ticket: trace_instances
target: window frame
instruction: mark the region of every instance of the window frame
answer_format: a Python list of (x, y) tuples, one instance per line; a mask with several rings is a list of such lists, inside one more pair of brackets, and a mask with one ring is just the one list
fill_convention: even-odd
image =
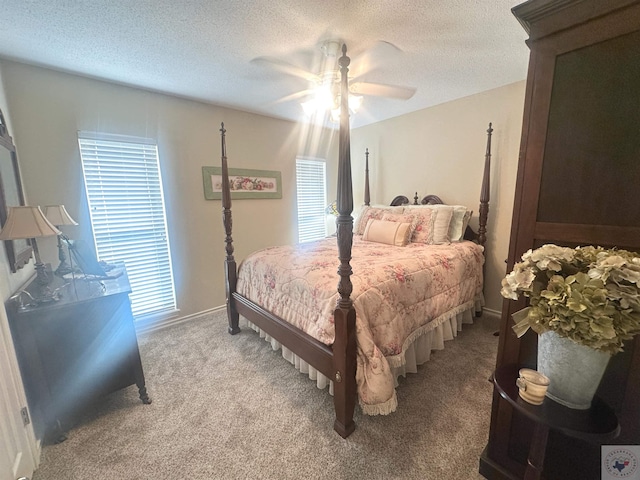
[(153, 139), (130, 136), (78, 131), (78, 139), (87, 206), (90, 217), (92, 235), (97, 258), (108, 263), (125, 262), (130, 282), (132, 310), (136, 321), (145, 318), (175, 314), (177, 310), (175, 283), (166, 215), (162, 177), (157, 142)]
[[(297, 208), (296, 223), (298, 231), (298, 243), (306, 243), (320, 239), (327, 236), (327, 222), (326, 218), (327, 196), (327, 163), (325, 159), (312, 157), (298, 156), (296, 159), (296, 202)], [(305, 164), (309, 167), (322, 165), (322, 184), (316, 186), (306, 193), (307, 200), (301, 199), (301, 167)], [(305, 234), (303, 231), (305, 224), (302, 218), (303, 215), (310, 216), (316, 216), (317, 220), (306, 220), (312, 227), (311, 233), (307, 228)], [(306, 205), (308, 199), (312, 199), (313, 192), (321, 192), (322, 194), (321, 199), (313, 205)], [(312, 179), (308, 176), (307, 181)]]

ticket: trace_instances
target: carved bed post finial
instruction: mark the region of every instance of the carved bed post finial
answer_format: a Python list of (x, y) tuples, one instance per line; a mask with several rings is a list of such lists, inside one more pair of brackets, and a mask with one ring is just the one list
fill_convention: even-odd
[(365, 181), (364, 200), (364, 204), (367, 206), (371, 205), (370, 204), (370, 198), (369, 175), (369, 153), (368, 148), (366, 148), (365, 155)]
[(413, 205), (419, 205), (418, 200), (419, 196), (418, 198), (418, 195), (416, 191), (414, 197), (414, 201)]
[(226, 252), (225, 265), (226, 295), (226, 302), (228, 319), (229, 325), (228, 330), (231, 335), (236, 334), (240, 332), (239, 323), (239, 315), (233, 303), (232, 294), (236, 291), (237, 277), (237, 269), (235, 259), (233, 254), (234, 250), (232, 235), (231, 197), (226, 150), (226, 130), (222, 121), (220, 130), (221, 134), (222, 199), (223, 215), (223, 222), (225, 230), (225, 248)]
[(488, 217), (490, 194), (490, 175), (491, 153), (491, 141), (493, 129), (492, 127), (492, 123), (489, 123), (489, 127), (487, 130), (487, 143), (483, 176), (481, 191), (479, 211), (478, 243), (484, 246), (486, 242), (487, 221)]
[(335, 339), (332, 348), (333, 352), (334, 382), (334, 403), (336, 414), (334, 430), (345, 439), (355, 428), (353, 417), (357, 395), (355, 375), (356, 367), (355, 311), (350, 296), (353, 289), (351, 279), (352, 269), (350, 263), (352, 253), (353, 231), (353, 199), (350, 151), (349, 112), (348, 101), (348, 68), (350, 60), (346, 53), (346, 45), (343, 45), (339, 62), (341, 78), (339, 148), (337, 194), (337, 208), (339, 215), (336, 221), (337, 229), (337, 239), (340, 263), (338, 270), (340, 278), (338, 289), (340, 295), (334, 313)]

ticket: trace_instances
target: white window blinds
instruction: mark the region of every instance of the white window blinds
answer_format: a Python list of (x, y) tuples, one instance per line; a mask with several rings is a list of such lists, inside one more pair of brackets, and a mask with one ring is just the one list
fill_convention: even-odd
[(298, 158), (296, 163), (297, 198), (298, 220), (298, 238), (300, 243), (312, 241), (326, 236), (326, 218), (325, 209), (327, 204), (326, 199), (326, 166), (324, 161)]
[(108, 263), (125, 262), (132, 290), (130, 296), (133, 314), (137, 317), (176, 309), (175, 296), (160, 171), (157, 148), (153, 140), (90, 134), (79, 131), (79, 143), (87, 196), (97, 255), (99, 259)]

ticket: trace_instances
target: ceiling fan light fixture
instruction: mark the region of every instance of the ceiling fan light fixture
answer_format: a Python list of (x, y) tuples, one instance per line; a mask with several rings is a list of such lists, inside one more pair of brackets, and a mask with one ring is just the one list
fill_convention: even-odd
[(310, 117), (317, 111), (316, 104), (314, 100), (309, 100), (311, 101), (301, 102), (301, 105), (306, 116)]
[[(334, 122), (338, 122), (340, 117), (340, 106), (339, 95), (335, 102), (331, 102), (331, 106), (324, 102), (318, 102), (315, 98), (306, 102), (302, 102), (301, 105), (306, 116), (310, 117), (315, 114), (329, 112), (331, 113), (331, 120)], [(349, 105), (349, 112), (354, 115), (361, 107), (363, 103), (363, 96), (349, 95), (348, 103)]]
[(336, 97), (331, 90), (330, 86), (323, 84), (316, 87), (313, 94), (313, 98), (305, 102), (300, 103), (306, 115), (310, 116), (316, 113), (329, 111), (335, 108), (339, 104)]
[(338, 123), (340, 120), (340, 109), (339, 107), (331, 110), (331, 121), (334, 123)]
[(363, 96), (349, 94), (348, 102), (349, 108), (350, 111), (355, 114), (361, 107), (363, 103)]
[[(351, 114), (355, 114), (359, 110), (362, 105), (363, 101), (363, 97), (361, 96), (350, 94), (348, 99), (349, 111)], [(337, 101), (338, 107), (331, 109), (331, 120), (337, 123), (340, 119), (340, 109), (339, 102), (340, 98), (338, 95)]]

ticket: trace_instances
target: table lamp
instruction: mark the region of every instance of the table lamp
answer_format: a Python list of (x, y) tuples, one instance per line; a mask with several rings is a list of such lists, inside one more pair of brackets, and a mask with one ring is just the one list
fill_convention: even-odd
[[(49, 222), (59, 228), (65, 225), (79, 225), (68, 213), (63, 205), (47, 205), (44, 213)], [(67, 262), (66, 254), (65, 254), (63, 242), (69, 245), (69, 239), (62, 231), (58, 236), (58, 255), (60, 263), (54, 273), (58, 276), (62, 276), (72, 271), (71, 267)]]
[(46, 285), (50, 282), (44, 265), (41, 260), (37, 245), (36, 238), (47, 236), (60, 235), (61, 233), (53, 224), (48, 221), (41, 210), (38, 206), (18, 206), (16, 207), (8, 207), (8, 214), (7, 219), (0, 233), (0, 240), (30, 239), (35, 258), (36, 281), (42, 286)]

